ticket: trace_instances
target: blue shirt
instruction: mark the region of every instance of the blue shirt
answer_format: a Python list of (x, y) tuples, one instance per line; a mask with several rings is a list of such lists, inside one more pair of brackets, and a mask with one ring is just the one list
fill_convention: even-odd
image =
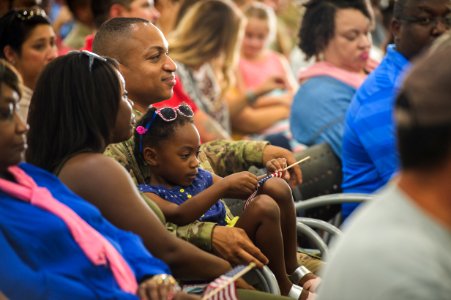
[(334, 78), (327, 76), (317, 76), (309, 79), (300, 87), (295, 96), (291, 107), (290, 122), (290, 128), (294, 138), (300, 143), (309, 146), (325, 142), (329, 144), (337, 156), (341, 158), (343, 128), (346, 111), (356, 90), (352, 87)]
[[(153, 193), (168, 201), (179, 205), (208, 188), (213, 184), (213, 179), (211, 173), (202, 169), (198, 169), (198, 174), (190, 186), (185, 187), (179, 186), (175, 186), (171, 188), (168, 188), (164, 186), (154, 186), (147, 184), (141, 184), (137, 186), (139, 190), (144, 193)], [(226, 225), (226, 210), (224, 204), (219, 200), (203, 214), (199, 220), (203, 222), (213, 222), (222, 225)]]
[(343, 141), (342, 161), (343, 165), (343, 191), (349, 193), (372, 193), (387, 183), (390, 178), (398, 169), (399, 161), (395, 138), (395, 131), (393, 115), (393, 108), (399, 79), (404, 70), (410, 65), (407, 59), (395, 49), (394, 45), (389, 45), (386, 55), (381, 63), (368, 77), (356, 93), (347, 113)]
[[(117, 284), (109, 267), (93, 265), (73, 238), (66, 225), (61, 219), (49, 212), (0, 191), (0, 289), (9, 299), (138, 299), (137, 296), (123, 292)], [(36, 181), (37, 185), (48, 189), (56, 199), (68, 206), (108, 240), (123, 256), (135, 274), (138, 281), (142, 280), (146, 276), (171, 272), (166, 264), (148, 253), (139, 237), (131, 233), (118, 229), (103, 218), (98, 209), (82, 199), (72, 192), (53, 175), (43, 170), (28, 164), (20, 164), (21, 168)]]

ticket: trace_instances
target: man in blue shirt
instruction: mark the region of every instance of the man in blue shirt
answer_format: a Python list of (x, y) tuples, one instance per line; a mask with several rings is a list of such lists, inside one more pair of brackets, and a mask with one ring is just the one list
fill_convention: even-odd
[[(405, 69), (409, 67), (411, 61), (424, 50), (429, 47), (434, 40), (450, 28), (451, 9), (449, 0), (400, 0), (395, 3), (393, 20), (391, 25), (391, 29), (394, 36), (394, 45), (390, 45), (387, 50), (387, 54), (377, 69), (370, 74), (364, 83), (359, 89), (353, 99), (347, 113), (343, 141), (342, 159), (343, 163), (343, 191), (349, 193), (372, 193), (384, 185), (398, 169), (399, 161), (395, 141), (395, 131), (393, 119), (393, 104), (396, 92), (397, 82)], [(342, 215), (347, 216), (355, 207), (355, 205), (344, 205)]]
[(367, 204), (352, 215), (342, 236), (334, 242), (325, 268), (322, 272), (323, 277), (317, 300), (332, 299), (358, 300), (365, 299), (406, 300), (422, 299), (449, 300), (451, 295), (451, 193), (451, 86), (449, 82), (451, 75), (449, 64), (451, 57), (451, 32), (434, 44), (428, 54), (414, 64), (406, 77), (395, 102), (394, 117), (396, 124), (397, 142), (399, 146), (400, 169), (395, 179), (390, 181), (377, 196), (377, 200)]

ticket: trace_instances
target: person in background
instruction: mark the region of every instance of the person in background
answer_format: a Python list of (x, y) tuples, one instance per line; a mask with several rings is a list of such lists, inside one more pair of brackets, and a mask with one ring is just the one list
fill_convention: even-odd
[[(169, 37), (169, 42), (171, 49), (171, 56), (177, 63), (177, 74), (180, 79), (184, 89), (197, 106), (201, 110), (217, 121), (225, 135), (230, 136), (231, 131), (229, 111), (227, 104), (223, 98), (226, 90), (231, 84), (234, 62), (238, 48), (240, 31), (243, 23), (243, 16), (237, 7), (231, 2), (219, 0), (208, 0), (198, 2), (191, 6), (183, 16), (177, 26)], [(196, 124), (200, 131), (202, 138), (202, 132), (208, 130), (201, 124)], [(222, 76), (220, 81), (217, 77)]]
[(300, 87), (296, 94), (291, 108), (290, 123), (290, 128), (294, 138), (300, 143), (309, 146), (325, 142), (329, 144), (337, 157), (341, 157), (342, 139), (345, 115), (352, 98), (356, 90), (365, 80), (367, 73), (366, 67), (371, 46), (369, 35), (371, 25), (370, 14), (365, 0), (354, 1), (340, 0), (310, 0), (305, 5), (306, 9), (299, 33), (300, 42), (299, 46), (306, 55), (306, 59), (315, 58), (317, 62), (299, 74)]
[[(250, 139), (268, 139), (268, 134), (275, 135), (284, 140), (288, 149), (292, 149), (291, 142), (291, 135), (289, 129), (288, 118), (293, 96), (297, 88), (297, 84), (285, 57), (268, 48), (274, 37), (276, 29), (276, 17), (272, 9), (263, 3), (255, 2), (243, 7), (243, 12), (247, 19), (241, 47), (241, 53), (237, 70), (236, 88), (231, 89), (230, 93), (236, 93), (247, 94), (250, 104), (240, 112), (231, 116), (232, 125), (234, 132), (245, 134), (251, 134)], [(266, 82), (273, 80), (278, 81), (285, 84), (285, 88), (276, 89), (259, 97), (255, 94), (262, 94), (257, 92)], [(225, 96), (230, 106), (234, 106), (232, 100), (238, 98)], [(270, 140), (274, 144), (281, 146), (279, 143)]]
[(0, 17), (7, 13), (9, 11), (14, 9), (18, 10), (19, 9), (32, 8), (30, 7), (41, 6), (42, 8), (43, 2), (42, 0), (7, 0), (5, 1), (1, 1), (0, 4)]
[[(28, 127), (18, 113), (21, 94), (20, 77), (5, 60), (0, 60), (0, 247), (2, 255), (0, 257), (0, 298), (21, 299), (102, 299), (110, 298), (119, 299), (166, 299), (170, 296), (182, 299), (194, 299), (190, 296), (181, 293), (167, 265), (147, 252), (141, 240), (134, 234), (120, 230), (109, 223), (96, 208), (75, 194), (53, 175), (28, 163), (23, 163), (24, 152), (27, 147), (26, 138)], [(105, 66), (114, 74), (114, 68), (105, 62)]]
[(288, 59), (292, 50), (296, 45), (296, 31), (302, 18), (302, 14), (299, 6), (299, 2), (290, 0), (257, 0), (272, 8), (277, 18), (277, 29), (275, 33), (275, 38), (271, 44), (271, 48), (285, 56)]
[[(205, 113), (220, 126), (222, 138), (230, 138), (231, 128), (231, 121), (230, 117), (238, 113), (249, 105), (249, 98), (243, 93), (231, 101), (225, 101), (225, 97), (230, 87), (234, 86), (236, 79), (235, 73), (239, 55), (239, 50), (244, 22), (244, 18), (240, 10), (232, 2), (217, 0), (199, 1), (191, 6), (183, 16), (177, 26), (169, 37), (169, 42), (171, 46), (171, 55), (178, 64), (177, 74), (183, 87), (187, 94), (201, 111)], [(267, 81), (260, 88), (255, 90), (254, 95), (260, 96), (276, 88), (284, 88), (286, 83), (273, 80)], [(212, 129), (211, 122), (204, 124), (195, 121), (204, 142)]]
[(80, 49), (84, 45), (85, 39), (88, 35), (92, 33), (94, 29), (94, 25), (92, 13), (91, 8), (91, 0), (64, 0), (73, 17), (74, 23), (71, 30), (68, 34), (63, 41), (64, 45), (71, 49)]
[(176, 25), (176, 18), (179, 16), (180, 10), (185, 0), (159, 0), (154, 3), (156, 8), (160, 13), (160, 17), (156, 24), (158, 28), (162, 31), (165, 36), (168, 36), (175, 27)]
[[(176, 83), (174, 87), (174, 94), (170, 99), (153, 104), (156, 106), (170, 106), (175, 107), (182, 103), (188, 103), (195, 113), (194, 121), (198, 128), (201, 135), (202, 141), (204, 143), (217, 140), (230, 139), (230, 134), (223, 128), (219, 122), (206, 112), (198, 108), (197, 104), (192, 99), (192, 91), (190, 95), (185, 91), (182, 81), (176, 73)], [(157, 4), (159, 11), (161, 8), (161, 17), (158, 26), (166, 36), (169, 36), (173, 30), (177, 27), (179, 22), (186, 13), (197, 1), (189, 0), (177, 0), (175, 1), (161, 1)]]
[(54, 31), (46, 14), (41, 8), (34, 7), (20, 10), (12, 10), (0, 18), (0, 58), (3, 58), (13, 65), (19, 72), (23, 79), (23, 95), (20, 104), (20, 113), (24, 121), (27, 117), (31, 99), (38, 77), (45, 66), (57, 56), (56, 38)]
[(158, 20), (160, 16), (159, 12), (155, 7), (153, 0), (96, 0), (91, 2), (91, 12), (93, 16), (94, 24), (95, 28), (94, 32), (86, 37), (84, 46), (80, 49), (92, 51), (92, 44), (97, 30), (103, 23), (112, 18), (121, 17), (128, 17), (141, 18), (149, 21), (155, 24)]
[[(347, 193), (372, 193), (387, 183), (393, 174), (397, 171), (399, 163), (398, 153), (396, 149), (393, 115), (393, 106), (397, 87), (404, 70), (409, 68), (411, 61), (431, 45), (434, 40), (448, 30), (451, 25), (451, 6), (449, 0), (433, 0), (429, 1), (415, 0), (397, 0), (394, 7), (394, 17), (391, 24), (391, 30), (394, 37), (394, 43), (388, 46), (386, 56), (377, 69), (373, 71), (357, 92), (349, 107), (346, 117), (343, 139), (343, 150), (342, 154), (343, 170), (343, 191)], [(357, 205), (347, 204), (342, 207), (344, 216), (349, 215)]]
[[(429, 53), (413, 64), (397, 97), (394, 112), (401, 170), (377, 195), (373, 201), (360, 208), (351, 216), (341, 237), (332, 246), (330, 256), (326, 265), (318, 299), (344, 299), (349, 300), (372, 299), (402, 300), (423, 299), (448, 300), (451, 294), (451, 191), (451, 86), (449, 82), (451, 71), (447, 62), (451, 61), (451, 37), (449, 33), (435, 44)], [(424, 5), (433, 1), (423, 1)]]

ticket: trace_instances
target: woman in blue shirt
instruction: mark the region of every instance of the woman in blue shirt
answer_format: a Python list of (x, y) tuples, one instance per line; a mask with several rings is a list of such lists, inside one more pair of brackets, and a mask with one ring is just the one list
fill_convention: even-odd
[[(21, 93), (19, 76), (8, 63), (0, 59), (0, 266), (0, 292), (10, 299), (137, 299), (139, 294), (140, 299), (166, 299), (169, 294), (173, 296), (178, 292), (176, 283), (170, 274), (168, 266), (163, 262), (149, 254), (138, 236), (118, 229), (108, 222), (95, 207), (72, 192), (50, 173), (26, 163), (21, 163), (27, 146), (25, 136), (29, 126), (19, 117), (17, 108)], [(105, 70), (118, 74), (112, 62), (101, 61)], [(24, 199), (19, 196), (19, 192), (26, 189)], [(56, 211), (49, 208), (50, 204), (59, 206)], [(175, 298), (185, 298), (184, 294), (178, 293)], [(88, 55), (81, 62), (88, 64)], [(95, 253), (100, 257), (93, 257), (89, 255)], [(57, 211), (64, 210), (64, 216)], [(90, 237), (89, 243), (82, 243)], [(86, 55), (82, 53), (73, 55)]]

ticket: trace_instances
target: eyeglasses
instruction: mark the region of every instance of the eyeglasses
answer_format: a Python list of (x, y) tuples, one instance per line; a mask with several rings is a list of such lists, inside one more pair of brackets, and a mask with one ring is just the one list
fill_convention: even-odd
[(34, 17), (39, 16), (43, 17), (47, 19), (48, 18), (44, 10), (40, 8), (30, 8), (26, 9), (22, 9), (17, 11), (17, 18), (23, 21), (27, 21), (33, 18)]
[(85, 50), (77, 51), (76, 49), (75, 51), (71, 51), (68, 53), (78, 53), (81, 55), (86, 55), (89, 59), (88, 65), (90, 73), (91, 71), (92, 73), (92, 67), (95, 59), (105, 62), (107, 62), (107, 59), (95, 53)]
[(186, 104), (182, 104), (176, 107), (164, 107), (156, 110), (153, 114), (149, 122), (144, 126), (137, 126), (135, 130), (138, 134), (140, 136), (139, 147), (140, 152), (142, 152), (142, 143), (143, 137), (147, 132), (154, 121), (157, 115), (166, 122), (171, 122), (175, 120), (179, 114), (184, 116), (190, 118), (194, 116), (194, 114), (190, 106)]
[(411, 23), (415, 23), (426, 27), (436, 27), (439, 21), (443, 24), (448, 28), (450, 28), (451, 26), (451, 14), (449, 14), (443, 17), (414, 17), (404, 16), (400, 18), (402, 20)]

